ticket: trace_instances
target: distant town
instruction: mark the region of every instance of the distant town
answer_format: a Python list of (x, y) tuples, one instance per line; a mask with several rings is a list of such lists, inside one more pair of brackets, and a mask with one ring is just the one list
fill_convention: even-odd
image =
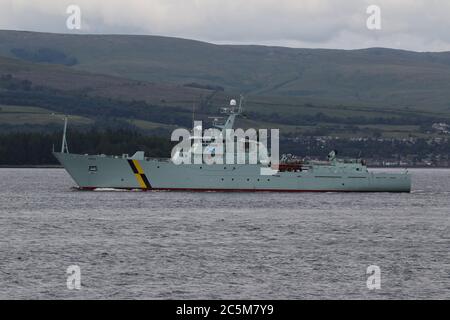
[(434, 123), (428, 134), (437, 134), (437, 136), (426, 138), (411, 137), (407, 138), (361, 137), (357, 137), (345, 138), (333, 136), (314, 136), (306, 137), (302, 136), (285, 138), (284, 145), (289, 151), (301, 158), (309, 156), (308, 159), (323, 160), (325, 154), (331, 150), (336, 150), (340, 153), (339, 157), (345, 159), (356, 158), (360, 158), (365, 160), (368, 166), (373, 167), (441, 167), (446, 168), (450, 167), (450, 125), (446, 123)]

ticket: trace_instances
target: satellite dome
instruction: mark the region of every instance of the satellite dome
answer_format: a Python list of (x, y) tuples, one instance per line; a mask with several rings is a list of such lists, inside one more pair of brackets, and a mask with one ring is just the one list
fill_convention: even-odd
[(236, 106), (237, 105), (237, 101), (234, 99), (233, 98), (230, 102), (230, 106)]

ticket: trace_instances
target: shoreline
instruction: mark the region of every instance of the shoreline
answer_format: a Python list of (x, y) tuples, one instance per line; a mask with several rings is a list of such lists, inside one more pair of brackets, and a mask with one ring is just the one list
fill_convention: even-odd
[(59, 165), (0, 165), (0, 169), (63, 169), (63, 166)]
[[(65, 168), (61, 165), (0, 165), (0, 169), (63, 169)], [(450, 167), (445, 167), (435, 166), (437, 167), (429, 166), (409, 166), (411, 167), (399, 166), (398, 167), (392, 166), (387, 167), (385, 166), (371, 166), (367, 168), (370, 169), (450, 169)]]

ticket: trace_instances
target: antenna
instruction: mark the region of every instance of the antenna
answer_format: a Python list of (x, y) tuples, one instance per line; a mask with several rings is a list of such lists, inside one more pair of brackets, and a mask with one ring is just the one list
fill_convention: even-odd
[(195, 101), (193, 102), (192, 111), (192, 124), (194, 128), (195, 120)]
[(64, 119), (64, 126), (62, 142), (61, 153), (69, 153), (69, 149), (68, 148), (66, 136), (67, 130), (68, 120), (68, 116), (65, 116)]
[(243, 110), (244, 101), (245, 99), (243, 95), (241, 93), (240, 97), (239, 106), (238, 113), (241, 114)]

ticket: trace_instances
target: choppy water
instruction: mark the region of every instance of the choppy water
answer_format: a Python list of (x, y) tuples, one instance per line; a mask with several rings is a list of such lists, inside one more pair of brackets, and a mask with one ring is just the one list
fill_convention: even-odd
[[(70, 190), (74, 183), (62, 169), (0, 169), (0, 298), (51, 299), (55, 298), (74, 299), (86, 298), (165, 299), (325, 299), (397, 298), (450, 299), (450, 170), (413, 170), (415, 192), (411, 194), (295, 194), (128, 192), (81, 192)], [(382, 288), (372, 292), (366, 288), (366, 269), (370, 264), (381, 267)], [(82, 287), (80, 291), (67, 290), (66, 270), (69, 265), (80, 265)]]

